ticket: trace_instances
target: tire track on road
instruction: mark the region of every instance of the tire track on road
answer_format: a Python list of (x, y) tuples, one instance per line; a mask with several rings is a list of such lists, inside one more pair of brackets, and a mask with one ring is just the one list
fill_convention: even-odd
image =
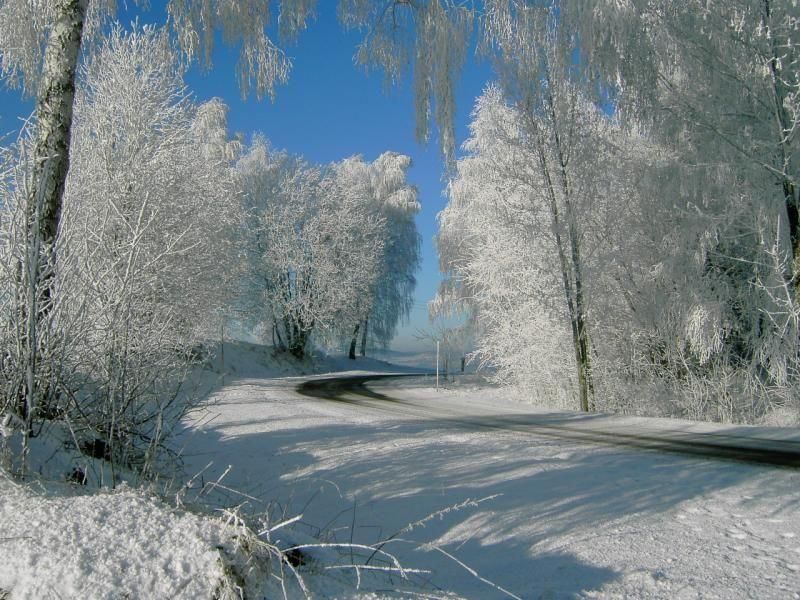
[(420, 377), (426, 374), (412, 374), (394, 375), (380, 374), (325, 378), (307, 381), (297, 386), (296, 391), (303, 395), (329, 401), (343, 402), (366, 407), (399, 416), (404, 416), (436, 422), (437, 426), (448, 425), (475, 430), (483, 429), (506, 431), (586, 443), (628, 447), (646, 450), (791, 468), (800, 468), (800, 442), (768, 439), (723, 434), (664, 431), (641, 433), (602, 428), (590, 423), (574, 426), (545, 422), (541, 415), (521, 414), (498, 415), (489, 413), (475, 414), (421, 405), (374, 391), (367, 387), (367, 383), (396, 378)]

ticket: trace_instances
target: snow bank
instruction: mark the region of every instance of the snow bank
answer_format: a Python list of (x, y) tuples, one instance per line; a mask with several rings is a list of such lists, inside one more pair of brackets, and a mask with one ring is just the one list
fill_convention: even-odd
[[(235, 340), (226, 342), (221, 352), (218, 345), (212, 349), (214, 357), (209, 366), (215, 372), (223, 377), (226, 382), (236, 379), (293, 377), (354, 371), (362, 371), (366, 373), (412, 373), (426, 370), (411, 363), (405, 365), (369, 357), (358, 357), (352, 360), (343, 354), (329, 354), (322, 352), (315, 352), (313, 356), (300, 361), (285, 353), (275, 351), (273, 347), (242, 341)], [(194, 379), (203, 379), (202, 375), (196, 374)]]
[(263, 566), (247, 557), (238, 545), (237, 529), (221, 520), (174, 509), (143, 491), (124, 487), (91, 495), (71, 495), (67, 489), (60, 495), (48, 496), (0, 477), (0, 542), (3, 558), (0, 562), (0, 596), (9, 591), (13, 599), (58, 597), (63, 598), (223, 598), (231, 595), (239, 584), (254, 588), (267, 579)]

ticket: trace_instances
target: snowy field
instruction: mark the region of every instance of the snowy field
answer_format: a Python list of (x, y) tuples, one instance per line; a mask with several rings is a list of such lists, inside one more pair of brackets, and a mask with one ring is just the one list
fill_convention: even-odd
[[(213, 371), (204, 370), (200, 382), (213, 390), (200, 411), (193, 413), (179, 439), (188, 484), (177, 504), (228, 509), (204, 512), (179, 510), (174, 499), (127, 487), (88, 495), (76, 487), (41, 484), (22, 486), (0, 476), (0, 597), (21, 598), (236, 598), (238, 585), (245, 584), (252, 597), (379, 598), (800, 598), (800, 471), (586, 443), (476, 426), (483, 419), (525, 415), (620, 432), (698, 432), (754, 439), (800, 441), (797, 429), (729, 427), (678, 421), (544, 412), (504, 400), (500, 389), (471, 385), (471, 378), (437, 392), (430, 377), (369, 383), (370, 389), (406, 401), (401, 405), (355, 396), (340, 402), (301, 396), (295, 388), (306, 380), (326, 377), (319, 370), (343, 371), (354, 363), (329, 357), (304, 368), (272, 361), (256, 345), (227, 347), (224, 384)], [(246, 514), (262, 539), (284, 550), (299, 546), (299, 574), (307, 591), (283, 564), (283, 589), (277, 577), (280, 561), (265, 561), (272, 551), (243, 529), (234, 514)], [(397, 368), (375, 360), (358, 360), (350, 374), (393, 371)]]
[[(187, 430), (183, 446), (188, 469), (212, 481), (230, 467), (223, 484), (245, 495), (238, 498), (256, 511), (267, 508), (281, 517), (302, 515), (294, 529), (328, 542), (372, 544), (390, 539), (383, 549), (396, 555), (404, 567), (429, 571), (415, 576), (407, 594), (442, 595), (444, 590), (469, 598), (800, 598), (800, 473), (792, 470), (556, 440), (523, 433), (467, 429), (463, 424), (387, 412), (383, 409), (302, 397), (293, 390), (301, 378), (260, 378), (255, 365), (215, 393), (206, 410)], [(526, 407), (504, 403), (496, 391), (443, 391), (400, 385), (382, 391), (438, 408), (521, 413)], [(728, 433), (731, 428), (631, 418), (616, 420), (620, 428), (689, 428)], [(735, 434), (796, 439), (797, 431), (736, 427)], [(340, 597), (346, 588), (323, 576), (314, 587), (319, 596)], [(341, 564), (359, 557), (344, 549)], [(303, 568), (314, 576), (315, 562)], [(342, 569), (338, 580), (353, 575)]]

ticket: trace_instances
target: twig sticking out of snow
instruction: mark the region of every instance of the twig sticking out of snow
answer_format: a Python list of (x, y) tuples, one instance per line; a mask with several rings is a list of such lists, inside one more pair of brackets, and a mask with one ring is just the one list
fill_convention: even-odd
[(424, 527), (426, 523), (438, 517), (440, 519), (449, 513), (461, 510), (468, 507), (477, 507), (481, 504), (488, 501), (502, 496), (502, 493), (498, 493), (476, 500), (469, 498), (460, 503), (452, 505), (434, 512), (419, 520), (409, 524), (389, 538), (408, 533), (421, 526)]
[(346, 569), (350, 569), (355, 571), (357, 579), (356, 589), (359, 590), (361, 586), (361, 570), (386, 572), (389, 573), (399, 573), (406, 579), (405, 573), (416, 574), (430, 574), (431, 570), (422, 569), (404, 568), (400, 569), (393, 567), (385, 567), (370, 565), (364, 565), (351, 564), (347, 565), (333, 565), (324, 567), (327, 570)]
[(433, 545), (429, 545), (430, 548), (439, 552), (446, 556), (463, 568), (473, 576), (490, 586), (502, 592), (515, 600), (523, 600), (520, 597), (487, 579), (481, 576), (473, 569), (440, 547)]
[(228, 516), (227, 525), (237, 527), (240, 532), (238, 537), (240, 546), (247, 549), (249, 554), (254, 554), (254, 549), (260, 549), (276, 559), (280, 569), (280, 574), (270, 574), (279, 581), (284, 598), (288, 600), (289, 596), (285, 579), (284, 568), (288, 569), (296, 581), (306, 599), (311, 599), (311, 593), (303, 578), (285, 554), (289, 551), (283, 551), (272, 543), (261, 540), (259, 536), (265, 533), (268, 534), (272, 531), (288, 525), (301, 518), (302, 515), (280, 523), (270, 529), (265, 530), (257, 534), (248, 526), (246, 520), (240, 515), (238, 507), (233, 509), (219, 509), (224, 514)]
[(469, 498), (461, 502), (436, 511), (417, 521), (410, 523), (387, 538), (383, 541), (376, 545), (376, 549), (364, 564), (369, 564), (376, 554), (384, 545), (400, 536), (410, 532), (419, 527), (424, 527), (426, 523), (436, 518), (441, 518), (448, 513), (461, 510), (467, 507), (476, 507), (485, 502), (496, 498), (502, 496), (502, 494), (495, 494), (476, 500)]
[(302, 519), (303, 515), (299, 514), (289, 519), (283, 521), (271, 527), (265, 529), (259, 532), (258, 535), (261, 536), (266, 534), (268, 540), (270, 534), (275, 531), (289, 525), (294, 523)]

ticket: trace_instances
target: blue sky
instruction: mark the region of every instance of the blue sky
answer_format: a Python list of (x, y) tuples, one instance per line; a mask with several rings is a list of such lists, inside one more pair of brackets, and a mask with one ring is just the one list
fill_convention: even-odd
[[(353, 64), (353, 55), (360, 38), (359, 32), (344, 32), (335, 18), (335, 2), (324, 0), (319, 3), (318, 17), (295, 43), (285, 48), (295, 64), (288, 84), (279, 88), (275, 101), (250, 99), (242, 101), (235, 75), (236, 52), (219, 45), (214, 55), (214, 69), (206, 74), (194, 67), (188, 74), (186, 83), (199, 101), (220, 96), (229, 107), (229, 133), (243, 132), (248, 138), (254, 132), (264, 133), (276, 148), (284, 148), (313, 162), (324, 163), (359, 154), (369, 161), (388, 149), (412, 156), (414, 165), (408, 177), (418, 187), (423, 208), (416, 221), (423, 240), (423, 263), (419, 274), (414, 309), (410, 323), (402, 327), (392, 347), (407, 351), (419, 346), (413, 333), (428, 326), (426, 303), (435, 293), (439, 278), (433, 238), (436, 232), (436, 215), (445, 205), (442, 161), (435, 136), (428, 145), (419, 144), (414, 137), (414, 103), (411, 86), (386, 87), (382, 72), (367, 73)], [(457, 89), (457, 133), (459, 145), (466, 137), (473, 103), (491, 77), (490, 67), (470, 56)], [(4, 89), (0, 93), (0, 133), (5, 134), (19, 128), (18, 118), (30, 114), (34, 104), (20, 100), (20, 92)], [(164, 20), (157, 12), (140, 15), (143, 22)], [(133, 18), (132, 13), (123, 13), (120, 18), (126, 23)]]

